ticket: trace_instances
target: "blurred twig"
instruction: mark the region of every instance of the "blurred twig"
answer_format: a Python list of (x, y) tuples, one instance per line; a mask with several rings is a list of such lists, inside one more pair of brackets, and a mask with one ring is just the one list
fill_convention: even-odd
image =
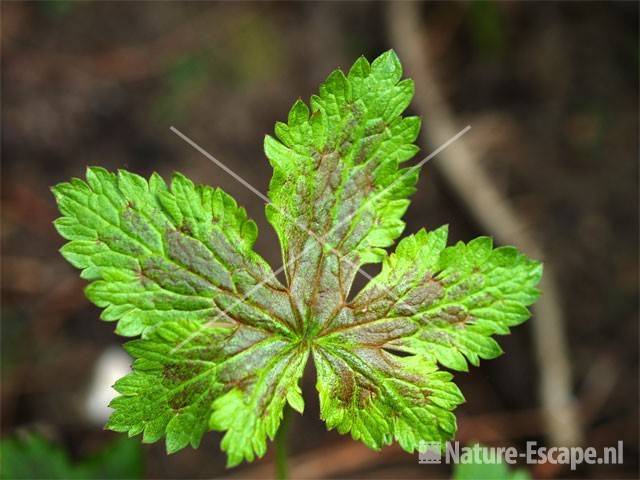
[[(582, 443), (583, 429), (572, 401), (572, 378), (564, 327), (564, 319), (554, 273), (547, 264), (540, 287), (543, 293), (535, 308), (536, 317), (532, 325), (540, 379), (539, 387), (545, 427), (552, 443), (558, 445), (574, 445)], [(464, 202), (475, 219), (497, 238), (500, 243), (515, 244), (533, 257), (544, 258), (542, 251), (535, 239), (527, 234), (527, 229), (509, 202), (499, 191), (481, 166), (476, 155), (464, 146), (464, 142), (458, 142), (454, 147), (442, 153), (437, 166), (451, 186)], [(410, 75), (417, 83), (416, 105), (423, 117), (431, 119), (426, 132), (429, 144), (437, 145), (454, 133), (458, 125), (440, 89), (438, 80), (434, 74), (436, 68), (425, 46), (427, 37), (421, 29), (419, 4), (412, 2), (391, 2), (387, 18), (392, 43), (398, 51)]]

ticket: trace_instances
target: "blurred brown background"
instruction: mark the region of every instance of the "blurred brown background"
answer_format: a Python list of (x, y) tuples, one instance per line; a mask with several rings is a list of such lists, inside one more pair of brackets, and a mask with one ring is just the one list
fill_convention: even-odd
[[(361, 53), (371, 59), (395, 45), (389, 5), (377, 2), (337, 3), (76, 2), (2, 2), (2, 436), (37, 430), (77, 458), (91, 454), (116, 437), (86, 415), (86, 401), (95, 375), (94, 364), (107, 348), (121, 344), (111, 325), (98, 320), (99, 311), (82, 296), (83, 281), (56, 251), (63, 243), (51, 225), (57, 211), (48, 186), (82, 174), (86, 165), (126, 168), (139, 173), (182, 171), (196, 181), (222, 187), (237, 198), (261, 227), (257, 250), (276, 268), (281, 262), (275, 234), (265, 220), (261, 201), (168, 130), (173, 124), (264, 192), (271, 172), (262, 150), (262, 139), (286, 114), (296, 97), (307, 98), (334, 67), (348, 68)], [(557, 274), (577, 411), (586, 444), (601, 447), (625, 441), (624, 465), (579, 466), (574, 473), (564, 466), (540, 465), (528, 468), (538, 478), (638, 478), (638, 3), (551, 3), (474, 2), (417, 4), (417, 20), (422, 28), (416, 49), (430, 54), (434, 85), (416, 82), (417, 96), (438, 88), (457, 125), (474, 127), (462, 140), (544, 250), (544, 260)], [(539, 368), (532, 338), (532, 320), (501, 341), (505, 355), (457, 377), (468, 402), (458, 409), (461, 440), (520, 446), (528, 439), (545, 443), (546, 431), (540, 419)], [(292, 423), (292, 465), (297, 473), (312, 477), (427, 478), (449, 476), (449, 467), (417, 465), (417, 457), (392, 448), (373, 453), (334, 432), (327, 432), (319, 419), (314, 378), (303, 380), (308, 409)], [(487, 233), (443, 177), (436, 157), (425, 169), (407, 216), (407, 233), (450, 223), (451, 242)], [(200, 448), (166, 456), (162, 444), (143, 446), (147, 478), (192, 478), (271, 475), (272, 452), (257, 463), (226, 472), (217, 433), (210, 433)], [(413, 107), (413, 113), (422, 114), (425, 133), (440, 121)], [(437, 147), (423, 138), (424, 156)]]

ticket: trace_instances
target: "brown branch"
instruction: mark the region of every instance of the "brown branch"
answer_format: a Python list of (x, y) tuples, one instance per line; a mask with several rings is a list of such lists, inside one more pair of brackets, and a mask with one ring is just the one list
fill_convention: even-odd
[[(532, 323), (534, 343), (540, 375), (539, 392), (544, 414), (543, 418), (551, 443), (558, 445), (574, 445), (582, 443), (583, 429), (572, 400), (572, 378), (565, 332), (564, 318), (553, 270), (547, 264), (540, 287), (543, 293), (535, 307), (535, 319)], [(536, 240), (527, 233), (527, 228), (509, 202), (496, 187), (481, 165), (476, 155), (461, 142), (457, 143), (441, 153), (437, 166), (452, 188), (463, 201), (474, 218), (501, 243), (516, 245), (532, 257), (545, 258)], [(439, 145), (454, 135), (460, 128), (441, 91), (439, 82), (435, 75), (436, 68), (429, 54), (427, 42), (428, 38), (421, 29), (419, 3), (409, 2), (390, 2), (387, 18), (388, 28), (393, 44), (403, 61), (408, 74), (416, 81), (417, 89), (415, 100), (417, 108), (422, 116), (430, 119), (426, 135), (428, 145)]]

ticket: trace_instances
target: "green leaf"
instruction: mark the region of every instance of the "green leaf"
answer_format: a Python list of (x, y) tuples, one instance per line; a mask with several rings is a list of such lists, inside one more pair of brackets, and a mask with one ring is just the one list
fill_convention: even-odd
[(63, 480), (97, 478), (103, 479), (142, 478), (142, 453), (139, 443), (123, 438), (112, 444), (94, 456), (73, 464), (63, 450), (36, 434), (30, 434), (24, 437), (7, 438), (0, 441), (0, 478), (13, 480), (20, 479), (59, 479)]
[[(118, 321), (117, 333), (128, 336), (140, 335), (146, 328), (165, 321), (210, 319), (232, 304), (239, 303), (235, 308), (243, 308), (252, 323), (274, 331), (286, 332), (290, 329), (284, 318), (277, 318), (264, 303), (265, 297), (278, 296), (286, 303), (284, 289), (272, 275), (269, 266), (251, 249), (256, 237), (256, 226), (231, 197), (219, 189), (195, 185), (181, 174), (174, 174), (170, 188), (156, 173), (148, 181), (137, 175), (124, 171), (113, 174), (101, 168), (88, 168), (86, 183), (77, 178), (52, 188), (63, 216), (54, 222), (58, 232), (69, 241), (61, 250), (62, 255), (75, 267), (82, 269), (81, 277), (93, 282), (87, 287), (87, 298), (104, 309), (101, 317), (107, 321)], [(270, 280), (245, 298), (251, 288), (264, 280)]]
[(414, 156), (418, 149), (413, 143), (420, 131), (419, 117), (400, 117), (413, 96), (414, 86), (411, 80), (400, 81), (402, 73), (400, 62), (392, 50), (378, 57), (371, 65), (361, 56), (346, 76), (339, 70), (334, 71), (320, 87), (319, 94), (311, 97), (310, 108), (300, 100), (293, 105), (286, 124), (278, 122), (275, 129), (277, 139), (267, 135), (265, 141), (265, 152), (274, 169), (269, 191), (272, 204), (267, 207), (267, 216), (279, 236), (286, 267), (285, 271), (298, 309), (307, 320), (306, 327), (311, 333), (318, 333), (331, 314), (333, 307), (346, 299), (356, 271), (362, 264), (382, 261), (386, 254), (384, 248), (389, 247), (405, 227), (401, 218), (409, 204), (408, 196), (413, 193), (418, 174), (416, 169), (400, 168), (400, 164)]
[[(467, 371), (467, 362), (477, 366), (480, 359), (491, 359), (503, 353), (491, 336), (509, 334), (509, 328), (521, 323), (529, 317), (528, 307), (538, 298), (537, 285), (542, 275), (542, 265), (524, 256), (511, 247), (493, 248), (491, 238), (480, 237), (467, 244), (461, 242), (451, 247), (446, 247), (447, 227), (428, 233), (424, 230), (401, 240), (394, 254), (385, 260), (381, 273), (369, 283), (352, 302), (352, 310), (346, 315), (337, 316), (332, 328), (339, 332), (332, 335), (336, 342), (360, 341), (371, 336), (378, 342), (384, 340), (385, 348), (421, 356), (455, 370)], [(392, 333), (384, 337), (384, 332)]]
[[(275, 136), (265, 138), (265, 151), (274, 169), (266, 215), (280, 238), (288, 285), (281, 285), (266, 262), (252, 250), (258, 229), (231, 197), (220, 190), (196, 185), (177, 173), (169, 186), (156, 173), (148, 180), (125, 171), (114, 174), (99, 168), (89, 168), (86, 182), (76, 179), (53, 188), (63, 217), (55, 221), (58, 230), (69, 242), (61, 252), (90, 282), (86, 295), (103, 310), (102, 319), (118, 322), (116, 332), (128, 336), (142, 335), (124, 346), (135, 359), (132, 373), (117, 382), (109, 428), (153, 442), (165, 438), (167, 452), (198, 446), (204, 433), (212, 429), (226, 432), (221, 444), (231, 466), (264, 455), (280, 424), (286, 403), (300, 413), (305, 407), (299, 382), (310, 354), (315, 362), (322, 419), (331, 427), (377, 449), (396, 440), (406, 451), (414, 451), (420, 442), (451, 439), (457, 429), (453, 411), (464, 399), (446, 368), (459, 371), (502, 353), (493, 336), (504, 334), (530, 316), (527, 307), (537, 299), (541, 266), (510, 247), (495, 248), (486, 236), (448, 248), (446, 227), (405, 237), (390, 256), (386, 251), (404, 230), (402, 218), (417, 179), (418, 169), (399, 166), (415, 154), (420, 119), (401, 116), (414, 94), (411, 80), (401, 80), (401, 64), (391, 50), (370, 63), (361, 57), (346, 75), (338, 70), (331, 74), (308, 104), (296, 101), (286, 123), (276, 123)], [(347, 301), (352, 283), (360, 265), (382, 261), (382, 271), (351, 301)]]
[(154, 442), (166, 435), (166, 449), (170, 454), (190, 445), (197, 448), (204, 433), (210, 429), (227, 430), (221, 446), (228, 454), (229, 465), (236, 465), (244, 459), (251, 461), (255, 455), (262, 456), (266, 451), (266, 439), (274, 436), (281, 419), (283, 407), (289, 392), (299, 392), (298, 381), (305, 363), (307, 352), (296, 348), (291, 342), (248, 326), (211, 326), (194, 322), (165, 322), (139, 340), (128, 342), (125, 347), (135, 359), (134, 372), (118, 381), (114, 387), (121, 395), (112, 401), (111, 405), (115, 410), (107, 425), (110, 429), (134, 435), (142, 433), (144, 442)]
[[(153, 442), (165, 437), (169, 454), (188, 446), (197, 447), (203, 434), (210, 429), (209, 419), (221, 406), (212, 402), (233, 387), (247, 397), (247, 412), (260, 421), (245, 425), (224, 424), (228, 437), (242, 443), (254, 436), (253, 447), (239, 456), (229, 440), (222, 441), (232, 463), (238, 463), (242, 458), (253, 459), (253, 452), (262, 455), (266, 449), (266, 436), (272, 437), (280, 420), (284, 399), (295, 394), (301, 370), (294, 376), (289, 365), (281, 370), (289, 375), (286, 383), (271, 374), (293, 358), (306, 358), (307, 351), (293, 351), (296, 322), (287, 291), (277, 280), (266, 263), (251, 249), (258, 233), (255, 225), (228, 195), (218, 189), (196, 185), (177, 173), (169, 186), (155, 173), (149, 181), (122, 170), (116, 175), (99, 168), (89, 168), (86, 182), (76, 179), (53, 188), (63, 217), (56, 221), (57, 230), (70, 242), (61, 249), (63, 256), (82, 271), (82, 277), (93, 281), (86, 290), (88, 298), (105, 309), (101, 318), (110, 321), (118, 320), (117, 333), (129, 336), (143, 334), (142, 339), (129, 342), (125, 347), (136, 360), (133, 373), (117, 382), (116, 389), (122, 395), (113, 401), (114, 412), (107, 427), (133, 435), (142, 433), (144, 442)], [(261, 402), (273, 402), (270, 410)]]
[(442, 440), (451, 438), (456, 429), (456, 418), (450, 411), (465, 400), (456, 385), (451, 382), (451, 374), (437, 370), (436, 365), (419, 356), (401, 358), (395, 356), (377, 345), (356, 342), (344, 345), (332, 340), (319, 342), (320, 348), (314, 351), (314, 360), (318, 372), (317, 387), (320, 394), (321, 416), (329, 428), (336, 428), (341, 433), (351, 433), (352, 437), (377, 450), (395, 440), (408, 452), (413, 452), (423, 439)]
[(381, 273), (331, 320), (318, 342), (321, 347), (316, 357), (322, 416), (330, 427), (337, 427), (341, 433), (348, 432), (374, 449), (396, 440), (405, 450), (414, 451), (420, 440), (438, 441), (450, 438), (455, 431), (455, 417), (449, 412), (464, 400), (448, 373), (437, 371), (436, 362), (455, 370), (467, 370), (467, 361), (477, 366), (480, 358), (493, 358), (502, 352), (490, 335), (508, 333), (508, 328), (525, 320), (529, 315), (525, 306), (533, 302), (537, 295), (535, 287), (540, 278), (541, 266), (508, 247), (493, 249), (490, 239), (482, 237), (467, 244), (460, 243), (445, 249), (447, 233), (446, 226), (430, 233), (423, 230), (402, 240), (393, 255), (385, 259)]

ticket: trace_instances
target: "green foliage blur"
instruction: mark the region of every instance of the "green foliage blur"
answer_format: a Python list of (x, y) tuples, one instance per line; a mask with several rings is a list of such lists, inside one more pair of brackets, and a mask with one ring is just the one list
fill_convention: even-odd
[(58, 479), (62, 480), (83, 479), (137, 479), (143, 477), (143, 469), (142, 448), (139, 442), (123, 437), (114, 442), (93, 456), (76, 462), (72, 461), (63, 449), (37, 434), (29, 434), (24, 437), (13, 437), (0, 441), (0, 479), (14, 480), (21, 479)]

